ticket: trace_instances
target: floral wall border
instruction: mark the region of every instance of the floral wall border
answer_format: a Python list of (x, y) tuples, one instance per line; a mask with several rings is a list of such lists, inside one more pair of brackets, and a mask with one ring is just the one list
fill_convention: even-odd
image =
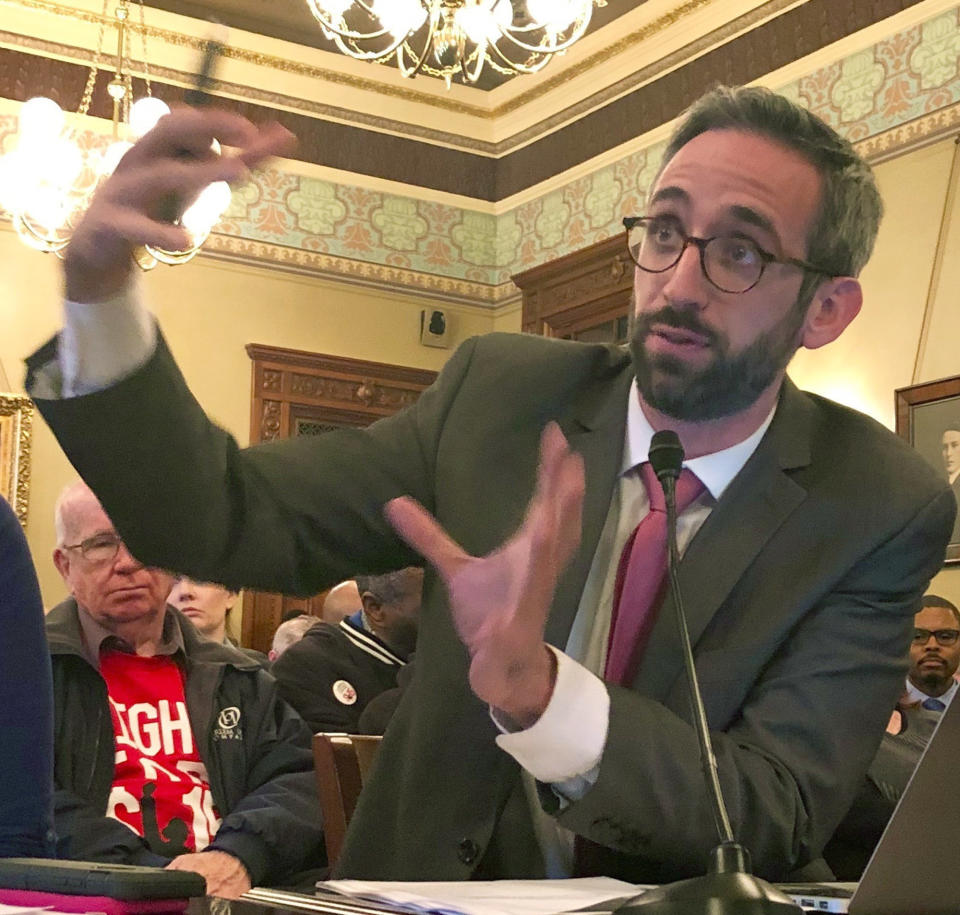
[[(231, 206), (205, 250), (214, 256), (448, 300), (484, 308), (495, 308), (515, 301), (518, 294), (510, 276), (619, 233), (621, 215), (638, 211), (655, 176), (664, 142), (647, 143), (640, 137), (637, 149), (611, 164), (567, 182), (498, 215), (432, 201), (382, 192), (293, 173), (280, 166), (265, 169), (235, 191)], [(960, 4), (913, 27), (894, 33), (871, 46), (777, 89), (819, 115), (849, 139), (871, 160), (880, 160), (956, 131), (960, 123)], [(16, 115), (0, 115), (0, 149), (7, 148), (16, 129)], [(104, 140), (90, 133), (84, 141), (93, 145)]]

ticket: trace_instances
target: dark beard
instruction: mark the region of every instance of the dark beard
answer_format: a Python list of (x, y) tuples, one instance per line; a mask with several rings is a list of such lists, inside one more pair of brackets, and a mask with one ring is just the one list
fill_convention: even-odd
[[(639, 390), (645, 403), (664, 414), (680, 421), (706, 421), (733, 415), (750, 407), (786, 367), (799, 345), (799, 335), (806, 309), (796, 307), (779, 323), (761, 335), (739, 354), (730, 356), (728, 343), (691, 312), (667, 305), (653, 313), (637, 315), (630, 345)], [(693, 369), (676, 357), (648, 354), (643, 344), (654, 324), (689, 330), (703, 336), (716, 355), (713, 361), (703, 369)]]
[(948, 675), (945, 668), (943, 672), (919, 673), (913, 674), (913, 679), (926, 695), (935, 697), (941, 695), (946, 691), (945, 687), (949, 686), (952, 675)]

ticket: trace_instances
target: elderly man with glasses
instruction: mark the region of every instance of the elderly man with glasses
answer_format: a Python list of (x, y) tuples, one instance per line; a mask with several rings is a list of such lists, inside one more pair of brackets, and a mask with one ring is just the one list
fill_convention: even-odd
[(131, 555), (95, 496), (83, 483), (66, 488), (57, 503), (55, 563), (72, 595), (47, 615), (47, 635), (54, 675), (55, 732), (54, 813), (59, 858), (151, 865), (195, 871), (206, 877), (208, 893), (233, 898), (256, 884), (275, 883), (319, 863), (321, 833), (308, 730), (297, 714), (277, 697), (275, 682), (257, 663), (235, 649), (203, 639), (186, 617), (165, 603), (173, 578), (169, 573), (142, 565)]
[[(666, 551), (663, 504), (646, 455), (655, 431), (676, 431), (687, 454), (679, 509), (680, 571), (693, 645), (733, 829), (764, 877), (783, 877), (815, 860), (857, 790), (900, 690), (916, 604), (942, 561), (956, 508), (947, 484), (913, 450), (871, 419), (791, 385), (785, 369), (797, 348), (816, 349), (836, 341), (861, 310), (859, 274), (871, 252), (882, 209), (874, 178), (851, 144), (808, 111), (762, 88), (721, 89), (709, 93), (680, 118), (643, 215), (630, 223), (635, 325), (628, 348), (496, 333), (465, 342), (414, 406), (371, 427), (241, 449), (198, 408), (130, 279), (136, 245), (182, 246), (184, 230), (157, 219), (158, 205), (172, 190), (188, 196), (213, 179), (232, 179), (286, 142), (277, 126), (259, 129), (225, 112), (184, 110), (169, 116), (131, 150), (89, 207), (64, 256), (68, 321), (58, 340), (31, 358), (30, 390), (67, 451), (140, 555), (225, 584), (311, 594), (360, 570), (376, 573), (429, 560), (416, 669), (352, 821), (338, 871), (349, 877), (441, 880), (594, 871), (650, 883), (700, 873), (717, 838), (698, 755), (672, 607), (663, 601)], [(222, 160), (206, 153), (214, 135), (238, 151)], [(177, 154), (184, 149), (205, 151), (195, 162)]]

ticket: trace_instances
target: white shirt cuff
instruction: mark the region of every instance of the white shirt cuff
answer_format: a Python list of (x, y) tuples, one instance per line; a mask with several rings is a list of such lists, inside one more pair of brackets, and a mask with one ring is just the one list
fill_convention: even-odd
[[(545, 711), (534, 725), (522, 731), (502, 734), (496, 738), (497, 744), (538, 780), (545, 783), (563, 783), (595, 770), (599, 764), (605, 746), (609, 723), (609, 695), (603, 681), (563, 653), (549, 645), (557, 658), (557, 675), (553, 693)], [(494, 716), (494, 721), (501, 730), (505, 730)]]
[(126, 289), (103, 301), (92, 304), (65, 301), (65, 322), (59, 336), (59, 357), (62, 379), (62, 397), (71, 397), (87, 394), (107, 388), (134, 372), (149, 360), (156, 347), (156, 325), (142, 303), (138, 285), (135, 280)]

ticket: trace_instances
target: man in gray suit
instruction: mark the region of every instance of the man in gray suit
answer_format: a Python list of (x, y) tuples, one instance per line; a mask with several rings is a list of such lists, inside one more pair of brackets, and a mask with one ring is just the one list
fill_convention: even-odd
[[(414, 407), (371, 427), (240, 450), (196, 405), (129, 281), (134, 244), (183, 245), (183, 231), (154, 219), (159, 200), (233, 177), (285, 142), (277, 128), (257, 129), (226, 112), (185, 110), (166, 119), (130, 152), (93, 202), (66, 253), (67, 324), (62, 336), (31, 358), (30, 390), (70, 456), (101, 498), (134, 553), (144, 561), (239, 586), (312, 593), (361, 569), (384, 572), (429, 558), (415, 676), (385, 739), (380, 763), (359, 804), (339, 869), (345, 877), (446, 879), (570, 872), (573, 833), (600, 847), (600, 870), (651, 883), (700, 872), (716, 837), (701, 773), (670, 602), (661, 607), (633, 675), (618, 684), (603, 680), (620, 553), (653, 498), (641, 480), (651, 435), (664, 427), (677, 431), (702, 489), (680, 516), (681, 579), (723, 786), (735, 831), (764, 877), (782, 877), (816, 859), (860, 784), (901, 686), (916, 603), (942, 559), (955, 511), (950, 490), (912, 450), (868, 417), (796, 389), (784, 375), (794, 350), (829, 345), (861, 309), (858, 275), (871, 250), (882, 208), (872, 175), (847, 142), (806, 111), (762, 89), (715, 90), (690, 111), (675, 131), (644, 217), (632, 220), (628, 246), (635, 261), (635, 328), (629, 350), (497, 333), (465, 343)], [(223, 160), (206, 154), (213, 136), (241, 151)], [(182, 149), (202, 151), (200, 160), (184, 160)]]

